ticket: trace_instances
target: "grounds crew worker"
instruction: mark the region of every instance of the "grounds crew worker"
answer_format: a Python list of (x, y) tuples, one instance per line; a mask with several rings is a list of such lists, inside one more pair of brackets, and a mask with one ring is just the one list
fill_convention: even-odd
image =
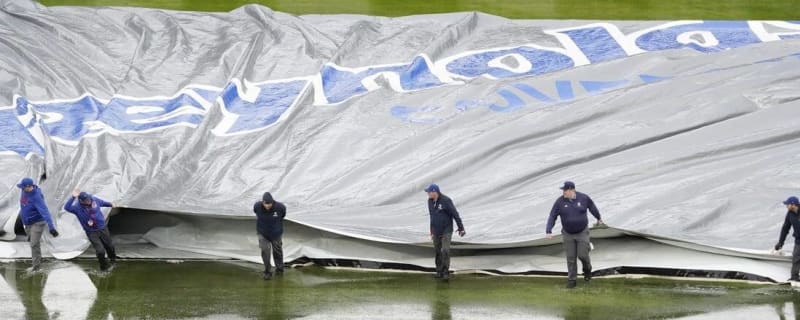
[(785, 217), (783, 225), (781, 229), (778, 243), (773, 247), (776, 251), (781, 249), (787, 237), (790, 228), (794, 229), (793, 234), (795, 241), (792, 257), (792, 264), (789, 281), (800, 281), (800, 254), (800, 201), (796, 196), (792, 196), (783, 202), (786, 206), (788, 210)]
[(576, 191), (574, 182), (566, 181), (561, 188), (564, 194), (556, 200), (549, 215), (546, 227), (546, 239), (552, 239), (552, 229), (557, 218), (561, 216), (563, 243), (566, 254), (568, 274), (567, 289), (576, 287), (577, 271), (577, 263), (576, 258), (580, 259), (583, 267), (584, 281), (590, 281), (592, 276), (592, 268), (589, 255), (590, 241), (587, 210), (598, 220), (598, 224), (602, 224), (600, 213), (591, 198), (587, 195)]
[(34, 184), (31, 178), (25, 177), (17, 186), (21, 189), (19, 217), (20, 216), (30, 243), (32, 260), (32, 271), (38, 271), (41, 266), (41, 238), (46, 225), (49, 229), (49, 233), (56, 238), (59, 234), (54, 225), (49, 211), (45, 202), (43, 194), (40, 188)]
[[(105, 219), (100, 207), (113, 207), (113, 204), (85, 192), (81, 192), (78, 188), (75, 188), (64, 206), (64, 210), (73, 214), (77, 217), (95, 251), (100, 267), (100, 271), (107, 271), (111, 266), (116, 264), (117, 257), (115, 253), (115, 249)], [(106, 258), (107, 253), (108, 259)]]
[(450, 252), (450, 246), (453, 230), (453, 220), (455, 220), (458, 227), (458, 233), (462, 238), (466, 233), (462, 221), (451, 199), (440, 192), (439, 186), (435, 184), (431, 184), (424, 191), (428, 193), (428, 206), (430, 218), (430, 231), (434, 246), (435, 256), (436, 273), (435, 278), (439, 278), (445, 280), (449, 280)]
[(281, 275), (284, 271), (284, 267), (282, 246), (283, 220), (286, 215), (286, 209), (285, 205), (274, 200), (272, 196), (269, 192), (265, 192), (262, 197), (261, 201), (255, 202), (253, 210), (257, 217), (257, 230), (261, 255), (265, 268), (263, 276), (265, 280), (271, 279), (273, 275), (270, 260), (270, 253), (275, 260), (275, 272)]

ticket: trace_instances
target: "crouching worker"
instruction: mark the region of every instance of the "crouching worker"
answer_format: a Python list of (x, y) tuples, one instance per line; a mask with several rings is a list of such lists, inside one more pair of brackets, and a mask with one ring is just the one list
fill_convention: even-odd
[[(101, 207), (113, 207), (113, 204), (91, 195), (76, 188), (73, 190), (72, 195), (67, 201), (64, 207), (65, 210), (76, 215), (79, 221), (94, 249), (99, 262), (101, 271), (107, 271), (111, 265), (116, 264), (117, 257), (115, 253), (115, 249), (101, 209)], [(107, 253), (108, 259), (106, 257)]]

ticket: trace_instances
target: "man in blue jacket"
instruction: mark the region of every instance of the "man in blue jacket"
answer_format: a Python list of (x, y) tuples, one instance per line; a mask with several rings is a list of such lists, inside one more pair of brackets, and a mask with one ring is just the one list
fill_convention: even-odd
[(257, 217), (257, 230), (261, 255), (265, 268), (263, 276), (264, 280), (268, 280), (272, 278), (272, 267), (270, 261), (270, 253), (275, 263), (275, 272), (281, 275), (284, 271), (284, 266), (282, 246), (283, 220), (286, 215), (286, 209), (285, 205), (274, 200), (272, 196), (269, 192), (265, 192), (262, 197), (262, 200), (255, 202), (253, 210)]
[(800, 199), (794, 196), (790, 196), (787, 200), (783, 202), (787, 207), (787, 211), (782, 228), (781, 228), (779, 240), (774, 249), (779, 251), (782, 247), (788, 235), (790, 227), (794, 230), (793, 235), (795, 239), (794, 244), (790, 277), (789, 281), (800, 281), (800, 232), (797, 230), (800, 230)]
[(546, 239), (552, 239), (552, 229), (557, 218), (561, 216), (563, 243), (566, 253), (568, 273), (567, 289), (576, 287), (577, 271), (577, 263), (576, 258), (581, 260), (585, 281), (591, 281), (592, 269), (589, 255), (590, 241), (587, 210), (598, 220), (598, 224), (602, 224), (601, 216), (592, 199), (587, 195), (576, 191), (574, 182), (566, 181), (561, 188), (564, 193), (555, 202), (550, 212), (546, 227)]
[[(101, 271), (107, 271), (111, 265), (116, 264), (117, 257), (115, 253), (115, 249), (101, 209), (101, 207), (113, 207), (113, 204), (99, 198), (93, 196), (76, 188), (73, 190), (72, 195), (67, 201), (64, 206), (64, 210), (73, 214), (77, 217), (88, 238), (94, 249), (99, 262)], [(107, 253), (110, 263), (106, 258)]]
[(36, 271), (40, 269), (41, 265), (41, 239), (45, 226), (49, 227), (49, 232), (54, 238), (59, 235), (54, 225), (40, 188), (35, 184), (31, 178), (25, 177), (17, 186), (22, 190), (20, 198), (20, 216), (30, 243), (32, 259), (32, 271)]
[(439, 185), (432, 184), (424, 190), (428, 195), (428, 206), (430, 218), (430, 231), (434, 246), (435, 254), (436, 275), (434, 277), (440, 279), (449, 280), (450, 253), (450, 247), (453, 230), (453, 220), (455, 220), (458, 227), (458, 233), (462, 238), (466, 233), (462, 221), (451, 199), (440, 192)]

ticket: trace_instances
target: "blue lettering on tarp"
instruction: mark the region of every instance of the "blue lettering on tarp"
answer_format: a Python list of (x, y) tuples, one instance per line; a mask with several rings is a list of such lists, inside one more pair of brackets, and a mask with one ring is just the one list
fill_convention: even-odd
[(260, 129), (264, 128), (278, 121), (283, 114), (291, 107), (308, 84), (308, 80), (296, 80), (285, 82), (274, 82), (252, 85), (260, 91), (254, 101), (247, 101), (240, 96), (239, 92), (244, 91), (233, 82), (224, 89), (221, 95), (222, 105), (225, 110), (233, 115), (226, 115), (215, 131), (222, 134), (232, 134)]
[[(489, 75), (496, 78), (504, 78), (534, 75), (538, 75), (565, 69), (569, 68), (574, 66), (574, 61), (569, 56), (550, 50), (540, 49), (528, 46), (516, 47), (518, 48), (486, 51), (461, 57), (449, 62), (446, 66), (447, 71), (454, 74), (472, 78), (484, 75)], [(517, 54), (527, 59), (532, 64), (531, 69), (525, 72), (517, 73), (503, 68), (489, 66), (489, 62), (497, 58), (503, 57), (512, 54)]]
[(489, 106), (491, 110), (499, 112), (506, 112), (513, 111), (522, 107), (525, 105), (524, 101), (515, 94), (508, 90), (502, 89), (497, 92), (506, 102), (506, 105), (502, 106), (494, 103)]
[(584, 28), (558, 31), (558, 33), (564, 34), (570, 37), (577, 46), (589, 60), (591, 63), (595, 63), (605, 61), (623, 58), (629, 56), (625, 51), (609, 33), (607, 28), (599, 27)]
[(580, 81), (581, 86), (588, 92), (594, 94), (598, 94), (603, 92), (609, 90), (621, 87), (626, 86), (630, 83), (628, 80), (621, 80), (617, 81)]
[(17, 117), (17, 110), (13, 108), (0, 109), (0, 151), (12, 151), (23, 157), (32, 154), (44, 155), (44, 149), (33, 137), (23, 125)]
[(529, 85), (522, 83), (518, 83), (516, 84), (512, 84), (512, 86), (532, 97), (540, 101), (549, 103), (551, 102), (555, 102), (555, 100), (544, 94), (535, 88)]
[(185, 93), (169, 99), (133, 99), (118, 97), (112, 98), (108, 103), (104, 103), (93, 97), (87, 96), (74, 101), (31, 104), (41, 117), (41, 123), (48, 135), (68, 141), (78, 141), (83, 136), (104, 131), (107, 126), (117, 131), (138, 132), (180, 124), (197, 125), (202, 122), (205, 113), (205, 109), (200, 102)]
[(556, 87), (559, 97), (559, 99), (563, 101), (567, 100), (571, 100), (575, 98), (575, 97), (572, 86), (570, 81), (569, 81), (560, 80), (555, 83)]
[(434, 106), (411, 107), (407, 106), (399, 105), (392, 107), (390, 111), (392, 116), (407, 122), (427, 124), (436, 124), (441, 123), (444, 119), (432, 116), (429, 113), (440, 109), (440, 107)]
[(328, 103), (334, 104), (345, 101), (353, 97), (367, 93), (369, 90), (361, 82), (366, 78), (381, 73), (393, 73), (397, 75), (399, 79), (400, 89), (409, 91), (441, 86), (445, 84), (432, 72), (427, 59), (421, 56), (417, 56), (410, 64), (371, 67), (359, 72), (353, 72), (341, 69), (331, 65), (324, 66), (320, 73), (323, 91)]
[[(636, 45), (644, 50), (651, 51), (656, 51), (688, 47), (701, 52), (714, 52), (762, 42), (752, 31), (746, 21), (704, 21), (706, 22), (673, 26), (648, 32), (639, 36), (636, 40)], [(717, 39), (718, 44), (714, 46), (702, 46), (692, 42), (686, 44), (678, 41), (678, 36), (688, 32), (709, 32)], [(697, 34), (688, 38), (701, 43), (710, 39), (698, 39)]]
[(645, 83), (653, 83), (669, 79), (673, 78), (671, 77), (657, 76), (645, 74), (642, 74), (638, 77)]

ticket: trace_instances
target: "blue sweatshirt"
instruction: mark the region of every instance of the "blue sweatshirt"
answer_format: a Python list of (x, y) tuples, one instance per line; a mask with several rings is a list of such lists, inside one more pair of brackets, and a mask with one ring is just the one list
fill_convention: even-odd
[(557, 199), (554, 204), (551, 211), (547, 222), (546, 233), (551, 234), (556, 220), (560, 215), (561, 219), (562, 228), (565, 232), (573, 234), (581, 232), (588, 227), (588, 217), (586, 213), (588, 209), (595, 218), (601, 220), (600, 214), (592, 199), (587, 195), (576, 191), (576, 199), (569, 199), (562, 196)]
[(428, 201), (428, 206), (430, 218), (430, 225), (431, 233), (436, 236), (440, 236), (446, 233), (452, 234), (453, 230), (453, 220), (455, 220), (459, 231), (464, 230), (463, 224), (458, 212), (455, 207), (451, 199), (443, 194), (439, 194), (439, 198), (435, 201), (429, 198)]
[[(99, 198), (92, 196), (92, 201), (91, 205), (87, 206), (82, 205), (75, 197), (69, 197), (64, 207), (65, 210), (76, 215), (81, 225), (85, 232), (90, 232), (102, 230), (106, 227), (106, 223), (100, 208), (103, 207), (112, 207), (112, 204)], [(90, 225), (90, 221), (94, 222)]]
[(257, 217), (257, 232), (266, 238), (271, 240), (275, 240), (283, 234), (283, 220), (286, 215), (286, 209), (285, 205), (279, 202), (275, 201), (270, 210), (264, 208), (261, 201), (259, 201), (254, 204), (253, 210)]
[(55, 230), (55, 228), (49, 211), (45, 202), (43, 194), (38, 186), (35, 186), (31, 192), (26, 192), (21, 188), (20, 206), (20, 210), (19, 214), (24, 225), (30, 225), (45, 220), (50, 230)]
[(789, 229), (793, 227), (793, 235), (795, 239), (795, 246), (800, 245), (800, 239), (799, 235), (798, 230), (800, 230), (800, 214), (792, 211), (787, 211), (784, 223), (781, 229), (780, 236), (777, 247), (782, 247), (788, 235)]

